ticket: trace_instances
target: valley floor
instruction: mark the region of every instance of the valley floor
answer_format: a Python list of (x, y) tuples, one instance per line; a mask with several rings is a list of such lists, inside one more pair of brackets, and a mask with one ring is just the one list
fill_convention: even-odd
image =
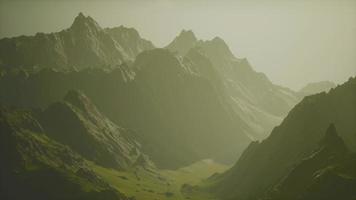
[(93, 164), (93, 169), (105, 179), (110, 184), (115, 188), (129, 197), (133, 197), (133, 199), (142, 200), (166, 200), (164, 199), (175, 200), (187, 199), (196, 200), (218, 200), (209, 194), (195, 191), (182, 191), (182, 186), (186, 184), (191, 185), (197, 185), (203, 180), (216, 173), (221, 173), (230, 167), (210, 160), (202, 160), (191, 165), (177, 170), (162, 170), (156, 171), (140, 168), (127, 172), (104, 168)]

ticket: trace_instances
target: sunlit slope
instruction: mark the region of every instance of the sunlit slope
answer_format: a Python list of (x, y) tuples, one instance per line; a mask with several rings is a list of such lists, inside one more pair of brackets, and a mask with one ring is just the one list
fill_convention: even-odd
[[(280, 123), (283, 118), (288, 112), (300, 99), (297, 93), (293, 91), (274, 84), (262, 73), (256, 72), (246, 58), (237, 58), (230, 50), (227, 44), (221, 38), (216, 37), (211, 40), (198, 40), (192, 31), (187, 31), (183, 30), (166, 48), (182, 56), (187, 64), (193, 66), (199, 66), (194, 68), (196, 73), (203, 75), (214, 82), (221, 89), (225, 92), (229, 99), (232, 110), (251, 128), (249, 136), (254, 139), (263, 139), (269, 134), (273, 127)], [(216, 73), (213, 76), (212, 72)]]
[(226, 170), (229, 167), (210, 160), (202, 160), (191, 165), (177, 170), (154, 170), (152, 171), (141, 168), (137, 168), (126, 172), (109, 169), (97, 166), (93, 166), (93, 169), (99, 174), (109, 183), (127, 196), (142, 200), (159, 199), (172, 199), (177, 200), (188, 199), (197, 200), (216, 199), (216, 197), (204, 192), (184, 193), (181, 187), (185, 184), (193, 185), (198, 184), (203, 180), (215, 173), (220, 173)]
[(225, 171), (228, 167), (210, 160), (204, 160), (187, 167), (176, 170), (159, 170), (142, 151), (139, 144), (135, 139), (135, 135), (128, 130), (119, 127), (102, 115), (84, 94), (76, 91), (70, 91), (63, 101), (52, 104), (46, 110), (26, 110), (4, 107), (0, 109), (1, 148), (0, 158), (4, 163), (1, 170), (2, 176), (1, 194), (2, 199), (22, 199), (26, 198), (37, 199), (100, 199), (114, 200), (127, 199), (132, 196), (138, 199), (183, 199), (187, 197), (198, 200), (210, 198), (210, 194), (200, 192), (185, 194), (180, 191), (183, 184), (196, 184), (215, 173)]
[(46, 135), (34, 114), (28, 111), (10, 109), (2, 107), (0, 113), (0, 126), (1, 146), (0, 159), (2, 164), (1, 171), (1, 187), (0, 198), (6, 200), (37, 199), (66, 199), (70, 200), (89, 199), (93, 199), (122, 200), (127, 199), (124, 195), (114, 189), (101, 179), (98, 174), (93, 171), (83, 157), (66, 146), (53, 140)]
[(104, 29), (92, 18), (79, 13), (70, 27), (59, 32), (51, 33), (38, 33), (34, 36), (23, 36), (12, 38), (4, 38), (0, 40), (0, 66), (7, 68), (45, 68), (68, 69), (81, 69), (93, 67), (107, 69), (120, 64), (134, 60), (135, 56), (142, 51), (155, 48), (152, 43), (140, 37), (136, 30), (123, 27), (110, 28)]

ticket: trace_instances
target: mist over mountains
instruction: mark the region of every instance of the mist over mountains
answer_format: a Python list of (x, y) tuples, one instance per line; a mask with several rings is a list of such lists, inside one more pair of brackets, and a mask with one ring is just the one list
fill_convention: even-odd
[(60, 32), (47, 34), (43, 33), (38, 33), (34, 36), (22, 36), (14, 38), (8, 38), (2, 39), (0, 45), (1, 65), (9, 67), (37, 67), (41, 68), (46, 67), (58, 69), (69, 69), (73, 68), (80, 69), (91, 67), (95, 67), (108, 68), (108, 67), (122, 64), (123, 62), (132, 61), (136, 55), (144, 50), (153, 49), (154, 47), (152, 43), (140, 37), (136, 30), (124, 27), (110, 28), (105, 29), (101, 28), (97, 22), (89, 16), (86, 18), (81, 12), (75, 19), (71, 27)]
[[(80, 89), (113, 121), (124, 126), (137, 131), (144, 142), (144, 146), (158, 165), (162, 162), (162, 166), (169, 167), (184, 166), (197, 160), (212, 157), (224, 162), (232, 163), (250, 141), (266, 137), (272, 127), (278, 123), (299, 98), (295, 92), (272, 84), (263, 74), (255, 72), (245, 59), (236, 58), (222, 39), (216, 37), (211, 41), (198, 41), (191, 31), (184, 31), (167, 47), (170, 51), (162, 49), (148, 50), (154, 47), (148, 41), (141, 39), (136, 31), (122, 27), (103, 30), (91, 17), (85, 17), (80, 12), (70, 28), (65, 31), (68, 35), (67, 41), (72, 41), (70, 50), (77, 48), (81, 54), (68, 53), (73, 59), (55, 56), (54, 60), (50, 55), (42, 58), (31, 56), (32, 62), (16, 60), (19, 64), (4, 71), (1, 81), (2, 101), (5, 105), (18, 105), (28, 107), (45, 107), (61, 98), (71, 89)], [(12, 52), (16, 58), (22, 49), (36, 48), (30, 44), (38, 40), (29, 36), (29, 43), (22, 43)], [(174, 55), (175, 44), (187, 50), (187, 55)], [(62, 64), (46, 67), (51, 61), (59, 59)], [(16, 44), (21, 38), (1, 40)], [(43, 35), (49, 37), (64, 33), (62, 32)], [(178, 152), (170, 145), (175, 145), (182, 150)], [(57, 44), (52, 44), (51, 48), (57, 52)], [(12, 66), (6, 59), (3, 66)], [(204, 141), (199, 139), (204, 135), (209, 135)], [(105, 59), (113, 56), (121, 60)], [(72, 60), (79, 67), (71, 67)], [(43, 53), (33, 50), (38, 56)], [(45, 68), (35, 73), (36, 68)], [(139, 51), (143, 51), (132, 61)], [(88, 60), (88, 56), (96, 61)], [(5, 49), (7, 45), (0, 45)], [(76, 71), (77, 68), (85, 70)], [(7, 58), (7, 54), (1, 56)], [(188, 142), (183, 138), (189, 138)], [(104, 43), (103, 37), (107, 38)]]
[[(343, 153), (347, 149), (355, 153), (356, 148), (356, 136), (355, 132), (356, 106), (356, 78), (351, 78), (346, 83), (333, 89), (327, 93), (322, 93), (306, 97), (291, 110), (289, 114), (280, 125), (275, 127), (268, 138), (261, 142), (254, 142), (250, 144), (238, 161), (233, 167), (219, 178), (213, 190), (227, 199), (257, 199), (266, 194), (269, 189), (274, 193), (272, 187), (279, 182), (291, 191), (283, 191), (283, 187), (273, 199), (287, 198), (304, 199), (309, 199), (312, 197), (298, 197), (306, 191), (301, 192), (299, 187), (315, 187), (310, 185), (304, 185), (311, 182), (304, 180), (288, 180), (288, 173), (295, 177), (294, 173), (308, 173), (309, 178), (316, 182), (318, 177), (314, 174), (310, 174), (308, 167), (298, 167), (298, 163), (309, 162), (317, 163), (315, 165), (320, 165), (320, 169), (314, 166), (314, 172), (322, 173), (321, 168), (326, 167), (330, 161), (330, 168), (333, 178), (338, 179), (343, 173), (339, 171), (344, 168), (332, 165), (333, 161), (324, 156), (319, 161), (318, 154), (328, 154), (317, 151), (321, 143), (330, 142), (331, 148), (341, 148)], [(354, 164), (348, 165), (350, 171), (348, 171), (352, 184), (355, 184)], [(321, 196), (314, 199), (334, 199), (335, 196), (325, 197), (326, 188), (319, 188), (325, 191), (319, 191)], [(356, 194), (349, 194), (350, 190), (346, 193), (339, 194), (340, 199), (352, 199)], [(333, 125), (328, 129), (324, 139), (325, 131), (331, 122)], [(317, 159), (314, 161), (305, 161), (302, 159)], [(337, 127), (337, 131), (340, 138), (335, 136), (336, 132), (335, 127)], [(346, 160), (348, 162), (354, 162), (354, 158)], [(333, 183), (332, 181), (329, 186), (325, 185), (325, 187), (332, 187)], [(301, 170), (301, 172), (294, 172), (294, 170)], [(342, 180), (347, 184), (348, 180)], [(341, 198), (344, 194), (346, 198)], [(283, 179), (287, 176), (286, 180)]]
[[(251, 138), (255, 139), (263, 139), (270, 131), (287, 113), (297, 102), (300, 99), (298, 94), (289, 89), (273, 84), (263, 73), (255, 72), (246, 58), (239, 59), (234, 56), (225, 42), (221, 38), (216, 37), (209, 41), (197, 40), (193, 32), (183, 30), (166, 48), (181, 55), (186, 57), (187, 62), (191, 61), (194, 62), (194, 56), (199, 54), (211, 63), (212, 67), (217, 75), (222, 81), (222, 87), (228, 96), (229, 100), (232, 105), (234, 111), (239, 114), (242, 119), (254, 130), (249, 133)], [(211, 75), (205, 75), (215, 79)]]
[[(123, 27), (103, 28), (92, 18), (79, 13), (69, 28), (55, 33), (39, 33), (34, 36), (24, 36), (0, 39), (0, 104), (1, 160), (6, 161), (2, 171), (1, 191), (3, 199), (22, 199), (26, 197), (37, 199), (237, 199), (245, 200), (264, 199), (276, 200), (289, 199), (301, 200), (343, 198), (352, 200), (355, 195), (351, 190), (355, 185), (355, 164), (356, 136), (356, 98), (355, 77), (338, 86), (328, 82), (310, 84), (298, 92), (272, 83), (264, 73), (255, 71), (246, 58), (236, 58), (222, 38), (216, 37), (211, 40), (199, 40), (191, 30), (184, 30), (164, 48), (156, 48), (149, 40), (143, 39), (135, 29)], [(206, 177), (223, 168), (219, 165), (234, 165), (224, 173)], [(194, 174), (205, 170), (205, 180), (193, 181)], [(334, 185), (338, 191), (332, 196), (329, 191)], [(198, 163), (206, 158), (214, 161)]]

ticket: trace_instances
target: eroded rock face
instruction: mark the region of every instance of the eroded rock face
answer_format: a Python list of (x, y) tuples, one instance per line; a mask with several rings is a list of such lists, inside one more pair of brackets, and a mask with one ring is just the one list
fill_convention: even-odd
[(288, 112), (301, 98), (297, 93), (293, 91), (274, 84), (262, 73), (255, 71), (246, 58), (237, 58), (231, 51), (223, 39), (216, 37), (211, 40), (198, 40), (192, 31), (187, 31), (183, 30), (166, 48), (182, 56), (185, 64), (191, 67), (194, 72), (209, 79), (221, 90), (228, 96), (232, 110), (248, 125), (251, 130), (248, 134), (254, 140), (261, 140), (268, 136), (274, 126), (278, 125)]
[[(107, 116), (111, 121), (120, 126), (135, 130), (144, 151), (160, 168), (175, 168), (188, 165), (198, 160), (210, 157), (227, 162), (233, 162), (239, 154), (249, 143), (250, 139), (247, 135), (249, 128), (231, 109), (223, 90), (210, 80), (194, 71), (203, 70), (203, 66), (193, 66), (187, 64), (167, 50), (163, 49), (155, 49), (140, 53), (128, 71), (123, 68), (117, 68), (109, 72), (97, 69), (91, 69), (79, 71), (61, 72), (48, 69), (43, 70), (23, 76), (19, 73), (6, 73), (0, 80), (0, 101), (7, 105), (19, 105), (27, 107), (41, 107), (45, 108), (65, 96), (68, 91), (73, 89), (83, 91), (94, 103), (103, 115)], [(77, 107), (82, 108), (87, 106), (76, 103), (77, 100), (69, 100), (73, 103), (63, 102), (57, 103), (55, 107), (63, 107), (62, 111)], [(211, 78), (216, 75), (214, 70), (210, 70)]]
[(135, 164), (143, 153), (140, 151), (141, 145), (134, 139), (134, 135), (130, 130), (119, 127), (102, 114), (90, 100), (82, 93), (71, 89), (66, 95), (63, 102), (58, 102), (51, 105), (45, 110), (41, 116), (41, 121), (46, 132), (52, 137), (64, 144), (69, 146), (89, 160), (91, 160), (102, 166), (120, 169), (127, 169)]
[(43, 33), (38, 33), (34, 36), (23, 36), (12, 38), (0, 39), (0, 66), (11, 68), (21, 67), (26, 68), (39, 68), (72, 69), (82, 69), (91, 67), (100, 68), (109, 68), (127, 62), (131, 62), (137, 54), (145, 50), (154, 48), (152, 43), (140, 37), (136, 30), (123, 27), (104, 29), (100, 27), (96, 21), (89, 16), (85, 17), (81, 12), (75, 19), (71, 27), (60, 32), (47, 34)]

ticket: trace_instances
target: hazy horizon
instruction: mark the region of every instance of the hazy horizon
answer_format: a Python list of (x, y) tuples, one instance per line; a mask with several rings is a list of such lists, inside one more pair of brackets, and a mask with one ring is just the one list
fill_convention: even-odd
[(150, 40), (158, 47), (163, 47), (173, 40), (182, 29), (191, 29), (199, 39), (207, 40), (217, 36), (223, 38), (237, 57), (246, 57), (256, 71), (264, 72), (272, 82), (297, 90), (308, 83), (327, 80), (340, 84), (356, 74), (356, 1), (352, 0), (334, 1), (302, 1), (296, 2), (266, 1), (239, 1), (235, 2), (226, 0), (218, 2), (206, 1), (182, 1), (178, 2), (158, 0), (144, 1), (98, 1), (94, 0), (88, 1), (73, 1), (75, 2), (63, 1), (59, 2), (51, 1), (0, 1), (0, 38), (24, 35), (32, 35), (38, 32), (55, 32), (69, 27), (79, 12), (92, 16), (102, 27), (109, 27), (122, 25), (135, 28), (146, 39)]

